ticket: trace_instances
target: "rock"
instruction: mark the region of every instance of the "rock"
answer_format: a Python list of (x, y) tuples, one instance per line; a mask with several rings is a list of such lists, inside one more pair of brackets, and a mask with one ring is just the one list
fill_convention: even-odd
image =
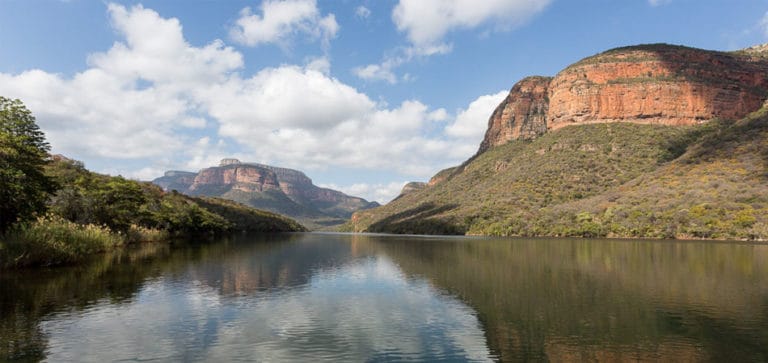
[(612, 50), (583, 60), (561, 71), (551, 82), (549, 93), (549, 112), (547, 118), (547, 129), (554, 130), (576, 123), (613, 122), (629, 122), (671, 125), (691, 125), (717, 118), (736, 120), (760, 108), (768, 93), (768, 63), (735, 54), (666, 45), (646, 45)]
[(402, 189), (398, 197), (398, 198), (405, 195), (413, 192), (422, 190), (426, 188), (427, 184), (423, 182), (408, 182)]
[(173, 190), (182, 191), (186, 191), (193, 183), (197, 173), (181, 171), (165, 171), (164, 176), (154, 180), (153, 183), (168, 191)]
[(661, 44), (617, 48), (582, 60), (566, 68), (553, 78), (541, 77), (529, 77), (518, 82), (490, 117), (486, 134), (477, 154), (512, 140), (533, 138), (568, 125), (613, 122), (673, 125), (693, 125), (717, 118), (737, 120), (760, 108), (768, 97), (768, 45), (762, 45), (735, 52), (721, 52)]
[(495, 110), (488, 121), (488, 128), (478, 152), (481, 153), (494, 146), (501, 145), (515, 139), (529, 139), (539, 136), (547, 131), (546, 119), (548, 110), (548, 94), (551, 77), (544, 77), (534, 76), (525, 78), (514, 85), (509, 94)]
[(458, 167), (450, 167), (439, 171), (436, 175), (431, 178), (427, 184), (428, 187), (431, 187), (443, 182), (451, 177), (458, 169)]
[(208, 186), (229, 186), (233, 189), (248, 192), (263, 192), (269, 190), (280, 190), (280, 185), (276, 174), (268, 169), (250, 165), (228, 164), (228, 166), (220, 167), (214, 167), (201, 170), (196, 176), (193, 183), (189, 188), (189, 192), (194, 192)]
[(347, 195), (338, 191), (316, 186), (302, 171), (254, 163), (244, 163), (236, 159), (223, 159), (218, 166), (203, 169), (197, 173), (178, 171), (169, 171), (162, 177), (152, 181), (166, 190), (175, 190), (187, 194), (219, 197), (230, 199), (263, 209), (297, 218), (323, 219), (334, 218), (348, 218), (354, 211), (376, 207), (379, 203), (369, 202), (362, 198)]
[(224, 167), (224, 166), (235, 165), (240, 165), (241, 163), (238, 159), (232, 158), (224, 158), (226, 159), (222, 159), (219, 166)]

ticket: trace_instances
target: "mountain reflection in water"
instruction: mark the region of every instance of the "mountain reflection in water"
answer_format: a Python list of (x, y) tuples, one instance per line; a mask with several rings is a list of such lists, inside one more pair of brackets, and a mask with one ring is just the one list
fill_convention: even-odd
[(768, 360), (768, 246), (696, 242), (465, 238), (329, 234), (288, 234), (265, 236), (243, 236), (214, 243), (189, 243), (178, 246), (151, 246), (100, 256), (87, 266), (0, 273), (0, 361), (14, 358), (89, 361), (136, 359), (229, 361), (234, 360), (276, 361), (505, 360), (693, 361), (702, 360)]

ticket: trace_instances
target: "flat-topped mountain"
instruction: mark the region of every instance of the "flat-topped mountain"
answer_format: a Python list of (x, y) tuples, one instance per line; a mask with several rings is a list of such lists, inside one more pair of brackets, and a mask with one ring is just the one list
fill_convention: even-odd
[(310, 178), (301, 171), (255, 163), (243, 163), (236, 159), (223, 159), (219, 166), (202, 169), (196, 173), (180, 171), (167, 171), (163, 177), (157, 178), (152, 182), (167, 190), (174, 190), (191, 195), (215, 196), (236, 201), (257, 208), (268, 210), (298, 219), (310, 227), (319, 227), (327, 225), (339, 224), (351, 216), (353, 212), (378, 206), (377, 202), (369, 202), (362, 198), (350, 196), (335, 190), (315, 186)]
[(402, 195), (385, 206), (355, 213), (345, 229), (354, 231), (437, 234), (470, 234), (535, 236), (592, 236), (740, 239), (768, 240), (768, 56), (768, 44), (731, 53), (660, 44), (618, 48), (578, 61), (552, 77), (528, 77), (518, 82), (489, 118), (487, 131), (476, 155), (460, 165), (440, 171), (423, 187), (404, 190)]
[(577, 124), (617, 122), (669, 125), (694, 125), (716, 118), (737, 120), (760, 108), (768, 93), (768, 61), (762, 57), (765, 47), (755, 47), (736, 52), (719, 52), (662, 44), (653, 44), (613, 49), (582, 60), (566, 68), (553, 77), (528, 77), (517, 83), (490, 118), (486, 135), (480, 147), (479, 153), (515, 139), (529, 139), (566, 126)]

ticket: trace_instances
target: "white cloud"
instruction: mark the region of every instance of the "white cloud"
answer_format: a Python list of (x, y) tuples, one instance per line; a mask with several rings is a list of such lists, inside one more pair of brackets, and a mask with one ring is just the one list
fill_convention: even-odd
[(110, 3), (108, 8), (113, 26), (124, 38), (126, 42), (116, 42), (108, 52), (90, 55), (89, 61), (90, 68), (69, 78), (39, 70), (30, 70), (17, 75), (0, 74), (0, 94), (22, 99), (34, 113), (56, 152), (62, 152), (73, 156), (121, 159), (155, 158), (184, 150), (189, 141), (183, 130), (203, 128), (207, 125), (206, 119), (197, 113), (197, 103), (188, 96), (196, 89), (215, 82), (224, 82), (232, 72), (243, 66), (242, 55), (217, 40), (201, 48), (191, 46), (184, 40), (178, 19), (164, 19), (155, 11), (138, 6), (128, 8)]
[(355, 13), (356, 17), (357, 17), (361, 19), (366, 19), (370, 17), (371, 13), (370, 9), (366, 7), (361, 5), (356, 8)]
[(348, 195), (361, 197), (369, 201), (376, 201), (384, 205), (399, 195), (402, 189), (407, 182), (403, 181), (398, 182), (382, 183), (375, 183), (371, 184), (367, 183), (358, 183), (350, 185), (324, 184), (320, 186), (323, 187), (341, 191)]
[(419, 101), (409, 100), (394, 108), (388, 108), (378, 105), (367, 96), (335, 79), (310, 69), (293, 66), (263, 69), (251, 79), (233, 81), (209, 89), (210, 94), (206, 95), (206, 109), (220, 124), (220, 135), (231, 138), (248, 147), (251, 153), (265, 159), (302, 169), (335, 166), (369, 169), (380, 168), (420, 177), (428, 177), (434, 170), (433, 163), (446, 164), (458, 161), (468, 155), (457, 155), (451, 141), (441, 137), (427, 135), (426, 131), (433, 122), (446, 119), (448, 114), (442, 109), (433, 110)]
[(317, 58), (310, 58), (307, 63), (306, 68), (310, 70), (316, 71), (327, 75), (330, 74), (331, 65), (330, 60), (326, 57), (319, 57)]
[(397, 77), (392, 71), (392, 66), (387, 66), (387, 62), (380, 65), (378, 64), (371, 64), (364, 67), (360, 67), (353, 69), (353, 73), (358, 77), (365, 80), (382, 80), (386, 81), (391, 84), (397, 83)]
[(479, 144), (483, 137), (487, 127), (488, 119), (494, 110), (504, 99), (508, 95), (509, 91), (503, 90), (494, 94), (484, 95), (471, 102), (467, 109), (459, 111), (454, 122), (445, 128), (446, 134), (454, 137), (474, 139)]
[(491, 22), (497, 30), (505, 30), (522, 24), (541, 11), (549, 4), (552, 0), (487, 0), (483, 1), (467, 0), (400, 0), (393, 10), (392, 17), (399, 31), (405, 32), (409, 40), (417, 49), (444, 48), (443, 37), (449, 32), (455, 29), (474, 28)]
[[(147, 179), (167, 169), (196, 170), (216, 163), (226, 156), (307, 170), (341, 167), (383, 171), (398, 175), (396, 179), (425, 180), (438, 170), (465, 160), (477, 149), (477, 141), (466, 135), (480, 135), (485, 129), (484, 122), (467, 120), (487, 119), (490, 114), (482, 116), (484, 104), (490, 110), (490, 100), (477, 100), (455, 116), (441, 108), (432, 107), (412, 98), (392, 107), (378, 101), (330, 75), (330, 60), (324, 57), (307, 59), (305, 65), (285, 65), (262, 69), (251, 76), (243, 76), (243, 55), (217, 40), (200, 47), (192, 46), (185, 40), (179, 20), (163, 18), (155, 11), (138, 6), (128, 8), (110, 3), (108, 7), (112, 23), (122, 39), (105, 52), (90, 55), (88, 69), (68, 77), (39, 70), (31, 70), (18, 74), (0, 74), (0, 95), (21, 99), (36, 116), (54, 151), (85, 161), (97, 171), (119, 173), (126, 176)], [(400, 190), (387, 183), (371, 185), (367, 193), (374, 199), (384, 201)]]
[(241, 10), (240, 16), (235, 25), (230, 31), (231, 38), (238, 43), (249, 46), (273, 43), (283, 44), (296, 34), (303, 34), (315, 39), (321, 39), (326, 47), (329, 41), (336, 36), (339, 26), (335, 19), (335, 14), (321, 15), (315, 0), (264, 0), (260, 6), (260, 14), (254, 14), (251, 8), (247, 7)]
[(172, 83), (176, 85), (193, 83), (197, 84), (220, 81), (230, 72), (243, 66), (242, 55), (230, 47), (226, 47), (219, 39), (201, 48), (191, 47), (183, 37), (181, 24), (176, 18), (166, 19), (153, 10), (144, 8), (140, 5), (128, 9), (120, 5), (109, 4), (108, 7), (114, 28), (125, 38), (126, 43), (115, 43), (107, 53), (99, 53), (89, 56), (90, 65), (120, 79), (134, 81), (138, 79), (160, 83)]
[(213, 85), (199, 93), (200, 98), (207, 106), (207, 111), (221, 123), (220, 133), (224, 136), (230, 136), (245, 141), (244, 136), (263, 138), (277, 129), (301, 129), (311, 131), (328, 129), (339, 123), (359, 118), (374, 106), (374, 102), (365, 95), (351, 87), (314, 69), (286, 65), (275, 68), (265, 68), (249, 79), (232, 78), (227, 82)]
[(545, 8), (552, 0), (487, 0), (483, 1), (467, 0), (399, 0), (392, 13), (392, 18), (399, 31), (406, 33), (410, 45), (400, 49), (393, 55), (387, 56), (378, 64), (370, 64), (352, 70), (359, 78), (367, 80), (382, 80), (394, 84), (399, 79), (393, 71), (398, 67), (415, 59), (449, 53), (453, 50), (453, 45), (443, 39), (447, 33), (456, 29), (470, 29), (489, 24), (493, 25), (494, 30), (508, 30), (524, 23)]

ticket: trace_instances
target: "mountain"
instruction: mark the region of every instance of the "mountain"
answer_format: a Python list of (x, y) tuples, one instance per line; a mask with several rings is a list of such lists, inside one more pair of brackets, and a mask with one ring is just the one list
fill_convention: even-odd
[(236, 159), (223, 159), (219, 166), (203, 169), (197, 173), (178, 171), (167, 171), (163, 177), (157, 178), (152, 182), (167, 190), (176, 190), (182, 193), (195, 196), (213, 196), (236, 201), (256, 208), (263, 209), (288, 216), (299, 220), (305, 225), (312, 228), (341, 224), (356, 211), (380, 206), (375, 202), (369, 202), (364, 199), (350, 196), (335, 190), (317, 187), (304, 173), (296, 170), (253, 163), (243, 163)]
[(355, 213), (345, 229), (374, 232), (544, 236), (590, 236), (743, 239), (768, 239), (768, 110), (765, 105), (768, 94), (768, 70), (767, 45), (734, 52), (719, 52), (661, 44), (618, 48), (581, 60), (552, 77), (529, 77), (518, 82), (490, 117), (487, 131), (477, 153), (461, 165), (438, 172), (422, 190), (413, 190), (382, 207)]

